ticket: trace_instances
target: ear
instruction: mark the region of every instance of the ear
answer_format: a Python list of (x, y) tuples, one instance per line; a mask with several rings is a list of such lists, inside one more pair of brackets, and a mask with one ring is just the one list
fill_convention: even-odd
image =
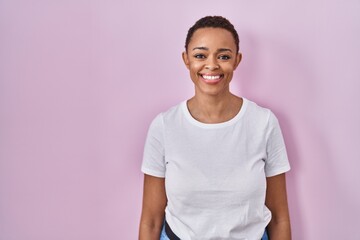
[(238, 54), (237, 52), (235, 65), (234, 67), (234, 70), (237, 68), (240, 63), (242, 59), (242, 55), (240, 52)]
[(182, 57), (185, 65), (189, 70), (189, 63), (190, 65), (188, 55), (186, 51), (185, 50), (182, 54)]

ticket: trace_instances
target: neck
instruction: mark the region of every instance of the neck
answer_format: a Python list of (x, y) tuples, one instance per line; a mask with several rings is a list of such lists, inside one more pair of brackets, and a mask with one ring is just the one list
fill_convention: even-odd
[(233, 95), (230, 93), (224, 96), (203, 96), (195, 95), (193, 98), (194, 105), (195, 105), (204, 111), (202, 112), (205, 113), (209, 115), (214, 115), (221, 114), (229, 105), (232, 101)]
[(196, 92), (195, 96), (188, 101), (188, 107), (191, 114), (194, 118), (202, 122), (207, 123), (214, 123), (223, 122), (228, 120), (234, 117), (239, 111), (241, 107), (242, 103), (242, 99), (238, 97), (228, 91), (223, 94), (219, 95), (214, 95), (200, 94)]

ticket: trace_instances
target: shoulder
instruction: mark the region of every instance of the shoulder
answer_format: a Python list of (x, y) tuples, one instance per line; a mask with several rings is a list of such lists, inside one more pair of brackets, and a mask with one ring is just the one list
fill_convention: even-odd
[(186, 106), (186, 101), (183, 101), (179, 103), (178, 104), (171, 107), (167, 110), (161, 113), (160, 113), (164, 119), (169, 119), (178, 117), (179, 114), (182, 114), (184, 106), (185, 108)]
[(253, 101), (246, 99), (244, 99), (246, 103), (246, 112), (247, 117), (256, 122), (259, 123), (267, 124), (271, 119), (276, 118), (274, 114), (270, 109), (259, 105)]
[(165, 123), (174, 122), (178, 119), (183, 112), (183, 108), (187, 107), (186, 106), (186, 101), (183, 101), (175, 105), (164, 111), (157, 114), (156, 116), (152, 121), (151, 125), (160, 126), (164, 125)]
[(161, 112), (157, 115), (155, 119), (159, 119), (159, 118), (163, 121), (167, 122), (168, 121), (172, 121), (178, 119), (181, 114), (183, 114), (183, 111), (186, 106), (186, 101), (183, 101), (179, 103), (178, 104), (171, 107), (165, 111)]

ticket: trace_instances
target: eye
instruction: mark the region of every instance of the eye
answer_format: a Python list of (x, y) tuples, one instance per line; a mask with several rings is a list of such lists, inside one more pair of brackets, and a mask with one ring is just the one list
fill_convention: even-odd
[(198, 59), (204, 59), (205, 57), (205, 55), (201, 54), (195, 54), (194, 57)]
[(218, 58), (222, 60), (227, 60), (231, 59), (231, 57), (227, 55), (220, 55)]

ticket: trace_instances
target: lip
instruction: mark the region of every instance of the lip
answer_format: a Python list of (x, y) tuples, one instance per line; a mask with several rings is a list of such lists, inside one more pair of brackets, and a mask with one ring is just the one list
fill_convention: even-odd
[[(209, 74), (201, 74), (200, 72), (199, 76), (201, 80), (207, 84), (211, 84), (213, 85), (218, 83), (224, 78), (224, 74), (213, 74), (215, 73)], [(208, 78), (213, 78), (211, 79)]]

